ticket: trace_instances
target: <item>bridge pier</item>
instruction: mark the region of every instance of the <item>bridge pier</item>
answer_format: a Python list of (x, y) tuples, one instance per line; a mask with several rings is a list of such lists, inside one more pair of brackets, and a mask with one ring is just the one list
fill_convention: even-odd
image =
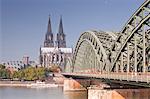
[(71, 78), (66, 79), (64, 81), (64, 85), (63, 90), (66, 91), (86, 91), (87, 90), (86, 87), (87, 86), (91, 85), (90, 84), (90, 80), (79, 79), (75, 79), (75, 80)]
[(108, 89), (103, 89), (96, 87), (90, 87), (92, 88), (88, 88), (88, 99), (134, 99), (132, 98), (137, 99), (141, 99), (141, 98), (145, 99), (149, 99), (150, 96), (149, 91), (150, 93), (150, 89), (110, 89), (112, 90)]
[(117, 92), (113, 90), (110, 90), (98, 88), (88, 88), (88, 99), (126, 99), (124, 97)]

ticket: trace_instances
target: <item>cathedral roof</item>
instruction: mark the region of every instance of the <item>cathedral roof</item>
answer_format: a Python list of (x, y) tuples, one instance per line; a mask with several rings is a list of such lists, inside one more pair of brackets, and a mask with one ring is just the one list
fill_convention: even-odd
[(42, 53), (51, 53), (49, 52), (54, 53), (60, 52), (67, 53), (72, 53), (73, 51), (73, 49), (71, 48), (59, 48), (51, 47), (53, 48), (46, 47), (42, 47), (41, 50)]

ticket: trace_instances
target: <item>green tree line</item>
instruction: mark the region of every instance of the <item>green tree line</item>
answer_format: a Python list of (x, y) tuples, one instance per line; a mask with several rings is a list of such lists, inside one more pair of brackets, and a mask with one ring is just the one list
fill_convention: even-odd
[(15, 78), (17, 78), (21, 80), (36, 80), (41, 79), (39, 80), (45, 79), (50, 71), (47, 69), (43, 67), (28, 67), (28, 68), (17, 71), (14, 72), (12, 76), (13, 80)]
[(40, 67), (36, 67), (28, 66), (28, 67), (17, 71), (11, 72), (7, 69), (6, 68), (4, 65), (0, 64), (0, 77), (1, 79), (5, 79), (20, 80), (44, 80), (47, 76), (48, 78), (48, 74), (52, 72), (58, 72), (60, 71), (60, 67), (58, 66), (52, 66), (49, 68)]

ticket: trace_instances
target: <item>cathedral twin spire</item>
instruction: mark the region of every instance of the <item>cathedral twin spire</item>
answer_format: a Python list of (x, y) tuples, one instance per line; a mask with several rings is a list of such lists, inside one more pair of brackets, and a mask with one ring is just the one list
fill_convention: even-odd
[(63, 33), (63, 26), (62, 19), (62, 15), (60, 18), (59, 30), (58, 33)]
[[(66, 46), (65, 33), (64, 35), (63, 29), (62, 16), (60, 19), (59, 27), (57, 35), (56, 46), (60, 48), (61, 46), (61, 48), (65, 48)], [(53, 36), (54, 38), (52, 31), (51, 24), (50, 15), (49, 18), (48, 23), (47, 32), (45, 36), (44, 47), (54, 47), (54, 40)]]
[(50, 16), (49, 17), (47, 30), (47, 34), (48, 32), (51, 33), (52, 33), (51, 23)]

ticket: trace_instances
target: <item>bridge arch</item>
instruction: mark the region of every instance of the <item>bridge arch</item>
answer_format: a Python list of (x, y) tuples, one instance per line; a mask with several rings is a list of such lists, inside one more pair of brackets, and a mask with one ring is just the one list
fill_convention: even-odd
[(94, 31), (96, 30), (91, 31), (87, 31), (83, 33), (82, 33), (77, 42), (74, 53), (72, 61), (72, 71), (75, 72), (85, 70), (90, 70), (94, 69), (99, 71), (102, 72), (130, 72), (149, 72), (150, 70), (150, 0), (146, 0), (135, 12), (127, 22), (123, 28), (119, 33), (108, 32), (100, 31)]
[[(82, 77), (106, 79), (118, 81), (119, 80), (124, 81), (129, 83), (127, 84), (135, 85), (146, 86), (150, 87), (150, 0), (146, 0), (135, 12), (127, 22), (123, 28), (119, 33), (106, 32), (102, 31), (89, 31), (82, 33), (77, 42), (74, 53), (72, 61), (72, 71), (73, 73), (64, 74), (64, 75), (77, 77), (81, 78)], [(100, 73), (95, 73), (98, 71)], [(94, 73), (90, 73), (94, 71)]]
[(113, 61), (114, 60), (111, 66), (110, 71), (120, 71), (125, 72), (123, 71), (130, 72), (144, 72), (148, 71), (147, 67), (146, 66), (146, 58), (149, 52), (149, 48), (150, 44), (149, 40), (150, 36), (149, 34), (150, 24), (150, 0), (146, 0), (139, 8), (139, 9), (135, 11), (135, 12), (128, 21), (123, 28), (118, 36), (115, 43), (114, 44), (115, 47), (113, 48), (116, 50), (112, 51), (112, 53), (116, 53), (116, 57), (113, 57)]
[(73, 71), (73, 69), (72, 65), (73, 67), (72, 62), (72, 57), (68, 57), (66, 61), (65, 68), (64, 66), (64, 71), (68, 73)]
[[(110, 43), (112, 43), (113, 40), (114, 42), (115, 37), (112, 37), (111, 33), (109, 34), (105, 32), (101, 31), (89, 31), (82, 33), (76, 45), (75, 51), (74, 53), (73, 62), (74, 70), (75, 72), (83, 69), (88, 71), (94, 71), (94, 69), (102, 72), (103, 71), (108, 72), (110, 67), (109, 66), (111, 61), (109, 57), (110, 52), (108, 47), (112, 44)], [(109, 42), (110, 44), (109, 46), (107, 46), (106, 42), (105, 41)], [(89, 63), (86, 64), (85, 61)], [(93, 70), (92, 69), (93, 67)]]

